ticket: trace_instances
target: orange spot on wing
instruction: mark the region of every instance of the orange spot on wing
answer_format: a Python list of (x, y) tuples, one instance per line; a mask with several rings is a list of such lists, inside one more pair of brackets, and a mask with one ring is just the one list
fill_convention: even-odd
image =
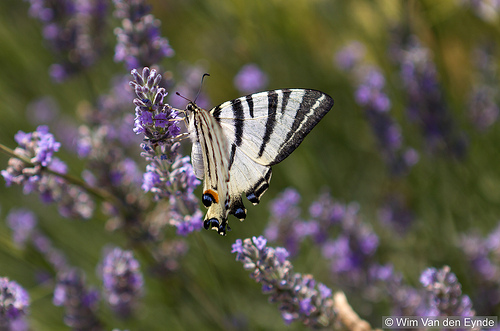
[(214, 199), (215, 203), (219, 203), (219, 200), (217, 192), (214, 191), (210, 189), (209, 189), (207, 190), (206, 191), (202, 193), (205, 194), (210, 194)]

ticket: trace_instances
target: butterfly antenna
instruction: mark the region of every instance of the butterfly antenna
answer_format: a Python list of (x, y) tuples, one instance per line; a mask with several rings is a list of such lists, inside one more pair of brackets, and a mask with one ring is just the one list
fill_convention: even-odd
[(206, 76), (210, 76), (210, 74), (206, 73), (204, 73), (201, 79), (200, 86), (198, 91), (194, 100), (194, 104), (195, 103), (197, 99), (201, 92), (203, 84), (204, 79)]
[(175, 92), (177, 96), (178, 96), (184, 99), (189, 102), (193, 102), (191, 100), (185, 97), (181, 94), (179, 92)]

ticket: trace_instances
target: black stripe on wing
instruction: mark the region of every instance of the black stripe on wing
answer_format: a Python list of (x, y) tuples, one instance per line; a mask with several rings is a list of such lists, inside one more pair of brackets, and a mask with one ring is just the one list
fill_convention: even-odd
[(272, 172), (271, 168), (269, 166), (267, 173), (253, 184), (252, 188), (245, 192), (247, 199), (255, 205), (259, 203), (262, 196), (265, 193), (269, 186), (269, 182), (271, 178)]
[[(333, 99), (328, 95), (316, 90), (305, 90), (305, 93), (303, 97), (291, 128), (288, 132), (284, 140), (283, 144), (280, 148), (274, 160), (268, 165), (273, 165), (282, 161), (287, 157), (298, 147), (305, 137), (326, 114), (330, 110), (334, 103)], [(321, 102), (316, 106), (316, 102), (322, 98)]]
[(281, 113), (282, 115), (285, 113), (287, 105), (288, 105), (288, 100), (289, 102), (290, 95), (292, 92), (288, 89), (282, 89), (281, 91), (283, 94), (281, 108)]
[(219, 121), (220, 114), (222, 109), (221, 105), (216, 106), (212, 111), (211, 111), (214, 118), (218, 121)]
[(254, 108), (253, 98), (252, 95), (248, 95), (245, 97), (249, 109), (249, 113), (251, 118), (254, 118), (254, 112), (253, 114)]
[(234, 121), (235, 133), (235, 137), (234, 141), (231, 146), (231, 149), (229, 163), (229, 170), (231, 169), (234, 159), (237, 147), (241, 146), (243, 137), (244, 125), (244, 121), (240, 119), (244, 117), (244, 112), (241, 100), (239, 99), (235, 99), (230, 101), (232, 106)]
[(258, 157), (261, 157), (268, 143), (276, 125), (276, 112), (278, 105), (278, 94), (274, 91), (268, 91), (268, 115), (265, 127), (265, 130), (261, 146), (258, 153)]

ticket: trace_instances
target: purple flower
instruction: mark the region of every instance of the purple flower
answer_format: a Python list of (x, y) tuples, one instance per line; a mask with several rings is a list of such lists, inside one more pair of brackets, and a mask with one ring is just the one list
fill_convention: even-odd
[(237, 74), (234, 79), (234, 86), (238, 89), (240, 93), (248, 94), (256, 92), (266, 87), (268, 80), (267, 75), (255, 64), (245, 64), (240, 70)]
[(37, 223), (34, 213), (29, 210), (25, 209), (14, 209), (10, 211), (7, 217), (7, 222), (8, 226), (12, 229), (13, 233), (13, 239), (16, 244), (21, 247), (24, 247), (29, 239), (35, 228)]
[[(232, 248), (231, 253), (244, 254), (244, 248), (243, 243), (241, 239), (237, 239), (233, 245), (232, 243)], [(239, 258), (237, 254), (237, 256), (237, 261)]]
[(308, 235), (299, 230), (305, 227), (300, 217), (301, 211), (300, 207), (298, 205), (301, 199), (300, 194), (295, 190), (291, 188), (287, 188), (275, 199), (270, 204), (271, 219), (263, 234), (271, 241), (277, 242), (283, 244), (288, 251), (292, 256), (297, 254), (300, 242)]
[(27, 133), (20, 131), (14, 136), (15, 140), (19, 145), (19, 147), (25, 149), (24, 155), (29, 156), (32, 163), (47, 167), (52, 161), (53, 154), (59, 150), (61, 144), (55, 140), (54, 136), (48, 132), (48, 126), (40, 125), (34, 133)]
[(407, 95), (408, 103), (407, 109), (408, 117), (419, 125), (430, 150), (435, 153), (445, 151), (455, 156), (460, 157), (464, 155), (466, 148), (466, 143), (463, 133), (457, 129), (443, 94), (441, 86), (438, 80), (438, 74), (435, 65), (432, 61), (432, 55), (430, 50), (422, 45), (416, 37), (412, 35), (409, 42), (402, 46), (403, 50), (397, 58), (401, 69), (401, 78)]
[(53, 304), (56, 306), (61, 306), (65, 308), (65, 312), (64, 321), (66, 325), (74, 329), (83, 330), (95, 330), (99, 329), (100, 323), (96, 315), (97, 304), (99, 299), (96, 291), (87, 289), (85, 282), (85, 277), (83, 273), (76, 269), (71, 269), (59, 273), (57, 283), (54, 291)]
[(406, 173), (414, 163), (409, 163), (413, 160), (407, 160), (404, 156), (402, 137), (401, 131), (399, 126), (388, 113), (391, 105), (388, 97), (383, 90), (385, 83), (385, 79), (381, 72), (375, 67), (363, 67), (358, 69), (358, 74), (360, 78), (360, 84), (355, 94), (357, 103), (363, 107), (368, 120), (377, 139), (381, 152), (389, 166), (392, 174), (398, 175)]
[(161, 183), (160, 176), (160, 175), (155, 172), (155, 168), (150, 165), (146, 166), (146, 171), (143, 176), (143, 180), (142, 189), (147, 192), (149, 191), (153, 191), (156, 186)]
[(404, 151), (402, 134), (399, 126), (389, 113), (391, 106), (391, 102), (385, 91), (385, 78), (381, 71), (376, 67), (363, 64), (364, 48), (362, 44), (358, 42), (354, 42), (338, 53), (337, 58), (338, 66), (345, 71), (352, 71), (357, 80), (357, 88), (355, 92), (355, 101), (363, 108), (368, 121), (377, 140), (381, 153), (389, 167), (392, 174), (397, 175), (406, 174), (409, 170), (416, 162), (419, 158), (411, 157), (415, 154), (408, 154), (408, 150)]
[(316, 308), (312, 305), (310, 297), (307, 297), (299, 301), (299, 309), (300, 313), (305, 315), (308, 316), (312, 313), (311, 312)]
[(32, 159), (32, 163), (39, 163), (43, 166), (48, 166), (52, 160), (53, 153), (58, 151), (61, 145), (59, 142), (57, 142), (52, 134), (48, 132), (48, 126), (40, 126), (37, 128), (38, 138), (38, 145), (35, 150), (37, 154)]
[(0, 171), (6, 182), (7, 187), (13, 184), (21, 185), (25, 194), (35, 192), (39, 193), (42, 201), (46, 203), (57, 202), (61, 214), (66, 217), (79, 218), (88, 218), (92, 215), (94, 204), (89, 195), (76, 186), (68, 184), (65, 180), (54, 174), (47, 171), (47, 168), (55, 173), (65, 174), (67, 170), (67, 166), (60, 160), (52, 156), (59, 149), (60, 144), (48, 130), (47, 126), (39, 126), (35, 132), (27, 133), (20, 131), (15, 135), (15, 139), (19, 146), (15, 148), (14, 153), (25, 160), (29, 160), (31, 164), (15, 157), (10, 158), (8, 162), (8, 166), (6, 170)]
[(328, 298), (332, 296), (332, 290), (325, 285), (321, 283), (319, 283), (318, 286), (318, 290), (320, 294), (320, 296), (324, 299)]
[[(155, 200), (166, 199), (170, 201), (170, 211), (169, 224), (177, 227), (178, 233), (184, 236), (191, 232), (200, 230), (202, 227), (201, 212), (198, 206), (198, 200), (194, 194), (194, 189), (201, 183), (196, 177), (192, 168), (189, 157), (183, 157), (176, 152), (180, 146), (178, 142), (168, 148), (168, 144), (154, 149), (142, 144), (145, 150), (142, 154), (146, 159), (151, 162), (147, 167), (143, 179), (143, 189), (153, 193)], [(155, 155), (159, 152), (166, 154)]]
[(105, 298), (115, 312), (122, 317), (128, 317), (132, 312), (139, 298), (143, 293), (143, 288), (144, 282), (139, 263), (134, 257), (131, 251), (124, 251), (119, 248), (115, 248), (106, 252), (100, 272), (103, 282), (104, 292)]
[(284, 263), (286, 259), (291, 255), (289, 253), (285, 248), (279, 247), (278, 246), (275, 250), (275, 254), (277, 259), (280, 263)]
[(360, 63), (364, 57), (365, 53), (365, 48), (363, 44), (357, 41), (352, 41), (345, 46), (339, 51), (335, 54), (335, 64), (341, 69), (345, 71), (349, 71), (357, 67)]
[(389, 110), (390, 106), (390, 101), (386, 94), (382, 90), (385, 85), (385, 79), (381, 72), (374, 68), (366, 68), (364, 73), (362, 77), (362, 81), (358, 88), (356, 92), (356, 99), (357, 103), (373, 111), (380, 112), (385, 112)]
[[(186, 215), (180, 220), (180, 213), (173, 211), (173, 217), (170, 222), (173, 225), (177, 227), (177, 234), (181, 236), (186, 236), (192, 232), (201, 230), (203, 226), (203, 221), (202, 219), (203, 215), (199, 209), (192, 215)], [(176, 209), (178, 207), (177, 203), (172, 206)]]
[(63, 59), (61, 63), (53, 64), (50, 69), (50, 74), (54, 81), (61, 82), (71, 75), (93, 65), (98, 59), (103, 48), (105, 32), (103, 33), (106, 26), (105, 19), (107, 12), (107, 6), (105, 0), (81, 0), (77, 1), (61, 0), (48, 1), (44, 0), (29, 0), (30, 4), (29, 14), (43, 23), (43, 36), (49, 46), (59, 57)]
[(335, 202), (329, 193), (327, 192), (321, 194), (317, 200), (312, 202), (309, 208), (309, 213), (313, 220), (317, 225), (316, 233), (311, 233), (311, 235), (317, 244), (321, 244), (327, 240), (328, 236), (328, 232), (330, 228), (339, 224), (346, 215), (348, 211), (346, 206), (338, 202)]
[(15, 281), (11, 281), (5, 277), (0, 277), (0, 328), (7, 330), (15, 330), (24, 331), (28, 330), (27, 324), (24, 321), (24, 317), (27, 313), (30, 302), (29, 294)]
[(260, 252), (261, 251), (266, 247), (267, 241), (263, 236), (255, 237), (256, 236), (252, 237), (252, 241)]
[(490, 235), (484, 238), (475, 233), (466, 234), (461, 236), (459, 246), (469, 267), (470, 272), (473, 282), (472, 288), (475, 290), (470, 295), (475, 302), (478, 314), (486, 316), (495, 313), (495, 309), (500, 303), (500, 266), (498, 261), (500, 261), (500, 250), (498, 245), (500, 230), (500, 226), (496, 226), (498, 227), (492, 231)]
[(462, 295), (461, 286), (454, 273), (450, 272), (450, 267), (446, 266), (439, 270), (432, 268), (427, 269), (421, 274), (420, 279), (421, 284), (426, 288), (428, 295), (428, 316), (459, 316), (470, 317), (475, 315), (471, 301), (467, 295)]
[(178, 152), (180, 144), (177, 140), (180, 129), (176, 121), (171, 120), (177, 118), (177, 114), (169, 105), (162, 102), (167, 94), (164, 88), (159, 86), (162, 76), (146, 67), (140, 75), (136, 69), (132, 70), (134, 80), (129, 83), (134, 87), (137, 97), (134, 101), (136, 107), (135, 132), (144, 134), (145, 143), (141, 144), (143, 150), (141, 154), (149, 163), (146, 168), (146, 172), (143, 176), (143, 190), (154, 194), (154, 199), (159, 200), (164, 198), (169, 199), (171, 207), (170, 211), (169, 224), (177, 227), (178, 234), (185, 235), (193, 231), (200, 229), (202, 224), (197, 200), (193, 193), (195, 188), (200, 184), (194, 173), (189, 157), (182, 157)]
[[(129, 83), (134, 89), (137, 96), (134, 100), (135, 108), (135, 123), (134, 132), (141, 134), (154, 143), (164, 144), (170, 140), (176, 136), (171, 136), (171, 126), (179, 127), (175, 121), (168, 121), (177, 117), (177, 113), (168, 104), (164, 104), (163, 101), (167, 93), (165, 89), (159, 86), (163, 77), (155, 71), (145, 67), (140, 74), (135, 68), (131, 73), (135, 79)], [(178, 130), (177, 127), (174, 132)]]
[(328, 327), (335, 323), (336, 314), (333, 305), (333, 298), (328, 294), (332, 293), (325, 285), (315, 286), (315, 282), (311, 275), (303, 275), (293, 272), (293, 265), (285, 258), (286, 254), (283, 248), (266, 247), (266, 239), (262, 236), (242, 240), (238, 239), (233, 246), (232, 252), (238, 253), (236, 259), (243, 263), (245, 269), (251, 272), (250, 277), (262, 284), (263, 293), (270, 295), (270, 302), (277, 303), (279, 309), (286, 324), (296, 321), (300, 321), (305, 325), (311, 328)]
[(131, 70), (139, 67), (156, 65), (160, 63), (163, 58), (173, 56), (174, 52), (166, 38), (160, 36), (160, 26), (161, 22), (150, 13), (150, 6), (143, 0), (134, 0), (130, 1), (118, 0), (113, 0), (115, 7), (114, 16), (122, 20), (122, 27), (114, 29), (118, 42), (115, 49), (115, 54), (114, 58), (115, 62), (124, 62), (127, 69)]

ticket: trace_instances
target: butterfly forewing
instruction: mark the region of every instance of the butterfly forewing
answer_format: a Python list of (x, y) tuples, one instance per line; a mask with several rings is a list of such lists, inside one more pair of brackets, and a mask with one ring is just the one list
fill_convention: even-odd
[[(296, 149), (310, 131), (333, 106), (333, 99), (322, 92), (304, 89), (283, 89), (257, 93), (232, 100), (219, 105), (208, 112), (191, 104), (194, 110), (190, 116), (190, 131), (193, 142), (193, 164), (197, 177), (202, 167), (205, 178), (203, 200), (208, 209), (205, 219), (205, 227), (217, 229), (220, 234), (225, 234), (228, 214), (232, 214), (242, 220), (247, 216), (241, 197), (242, 192), (255, 205), (268, 188), (271, 175), (271, 166), (282, 161)], [(214, 192), (218, 199), (213, 199)]]
[(282, 161), (302, 142), (304, 138), (329, 110), (333, 104), (331, 97), (319, 91), (302, 89), (283, 89), (257, 93), (229, 101), (211, 110), (212, 115), (218, 120), (231, 143), (230, 147), (231, 153), (238, 146), (251, 158), (256, 162), (265, 165), (272, 165)]

